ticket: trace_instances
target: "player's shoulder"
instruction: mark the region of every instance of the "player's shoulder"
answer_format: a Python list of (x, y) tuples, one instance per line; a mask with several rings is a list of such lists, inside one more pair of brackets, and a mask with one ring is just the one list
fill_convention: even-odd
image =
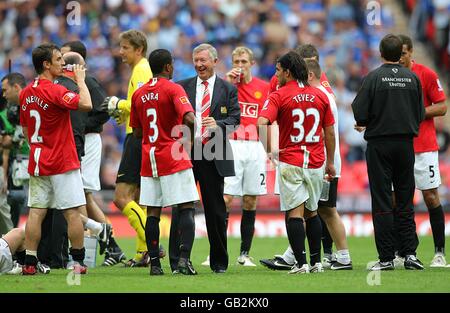
[(264, 88), (269, 88), (270, 84), (270, 83), (258, 77), (253, 76), (252, 82), (254, 80), (255, 83), (260, 86)]
[(430, 68), (422, 64), (418, 63), (414, 63), (413, 68), (412, 67), (413, 72), (425, 78), (430, 77), (437, 77), (437, 73), (433, 70)]

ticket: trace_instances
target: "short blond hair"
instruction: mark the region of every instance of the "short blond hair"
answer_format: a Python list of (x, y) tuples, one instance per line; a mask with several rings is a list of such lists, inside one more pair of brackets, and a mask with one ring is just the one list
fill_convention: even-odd
[(248, 54), (249, 58), (250, 63), (251, 62), (254, 60), (254, 56), (253, 52), (250, 48), (243, 46), (239, 46), (235, 48), (232, 53), (232, 61), (234, 57), (237, 56), (241, 55), (245, 53)]
[(145, 58), (147, 51), (147, 39), (144, 33), (143, 32), (138, 30), (133, 29), (121, 33), (119, 36), (119, 41), (126, 40), (132, 45), (134, 49), (142, 48), (142, 54)]

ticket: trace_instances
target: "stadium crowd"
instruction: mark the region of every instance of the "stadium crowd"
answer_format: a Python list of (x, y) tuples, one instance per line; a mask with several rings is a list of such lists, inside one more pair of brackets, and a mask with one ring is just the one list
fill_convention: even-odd
[[(333, 0), (329, 1), (313, 0), (300, 1), (286, 0), (243, 1), (239, 0), (190, 1), (154, 0), (142, 0), (124, 1), (120, 0), (82, 1), (80, 21), (66, 19), (74, 8), (66, 7), (68, 1), (51, 1), (33, 0), (29, 1), (8, 1), (0, 3), (0, 77), (8, 73), (8, 59), (12, 61), (11, 71), (23, 73), (29, 81), (34, 76), (30, 56), (32, 48), (45, 41), (61, 44), (68, 41), (80, 39), (86, 44), (89, 54), (87, 60), (88, 70), (95, 75), (110, 95), (126, 96), (129, 70), (121, 61), (117, 39), (120, 32), (134, 28), (143, 30), (146, 34), (150, 49), (163, 48), (172, 51), (175, 61), (174, 81), (186, 78), (195, 74), (191, 61), (192, 48), (202, 42), (209, 42), (217, 48), (220, 60), (216, 71), (222, 78), (231, 65), (231, 51), (238, 43), (253, 49), (257, 63), (252, 68), (254, 75), (267, 80), (275, 73), (274, 60), (299, 43), (306, 42), (313, 44), (318, 48), (324, 69), (335, 89), (341, 122), (342, 153), (350, 164), (362, 160), (365, 144), (362, 135), (353, 131), (353, 119), (350, 104), (364, 75), (378, 64), (378, 44), (383, 34), (389, 31), (394, 24), (392, 16), (387, 7), (382, 7), (380, 25), (368, 25), (366, 21), (366, 1)], [(122, 144), (125, 138), (122, 128), (111, 119), (105, 126), (102, 136), (104, 145), (101, 176), (103, 188), (113, 188), (120, 160)]]

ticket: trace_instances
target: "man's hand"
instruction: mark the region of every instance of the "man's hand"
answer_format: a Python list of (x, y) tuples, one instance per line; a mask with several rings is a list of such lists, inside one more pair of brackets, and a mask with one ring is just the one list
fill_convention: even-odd
[(76, 64), (74, 64), (73, 67), (73, 71), (75, 76), (75, 80), (77, 84), (85, 81), (86, 73), (86, 69), (84, 65)]
[(117, 115), (120, 115), (120, 111), (118, 108), (119, 98), (115, 96), (110, 96), (105, 98), (101, 106), (101, 110), (104, 112), (108, 112), (109, 115), (115, 118), (116, 118)]
[(365, 131), (366, 127), (364, 126), (359, 126), (355, 124), (354, 127), (355, 130), (361, 133), (361, 132)]
[(211, 130), (216, 128), (217, 126), (217, 124), (214, 118), (212, 117), (206, 117), (202, 119), (202, 127), (206, 127), (207, 129), (211, 129)]
[(336, 175), (336, 170), (334, 164), (335, 163), (331, 163), (327, 162), (326, 164), (325, 171), (325, 179), (331, 182)]
[(227, 81), (233, 84), (241, 83), (240, 82), (242, 70), (242, 69), (238, 67), (232, 69), (228, 72), (226, 74)]

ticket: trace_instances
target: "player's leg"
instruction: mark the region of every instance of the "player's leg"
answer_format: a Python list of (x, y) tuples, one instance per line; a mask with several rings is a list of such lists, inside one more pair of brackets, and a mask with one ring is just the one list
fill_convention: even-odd
[(55, 207), (54, 194), (51, 182), (49, 177), (41, 177), (31, 176), (29, 183), (29, 192), (28, 205), (30, 209), (25, 229), (25, 246), (26, 250), (25, 263), (23, 270), (23, 275), (32, 275), (36, 274), (37, 270), (36, 266), (38, 261), (37, 256), (37, 251), (41, 237), (41, 225), (47, 213), (47, 208), (51, 207)]
[(266, 181), (266, 163), (267, 159), (266, 154), (261, 142), (257, 141), (243, 141), (242, 144), (245, 147), (244, 151), (246, 152), (244, 156), (245, 163), (243, 167), (242, 192), (243, 196), (243, 208), (240, 228), (241, 232), (241, 240), (240, 255), (238, 259), (238, 263), (245, 266), (255, 266), (249, 254), (255, 229), (256, 210), (257, 202), (257, 197), (263, 195), (267, 194)]
[(445, 217), (441, 203), (439, 198), (438, 189), (434, 188), (435, 189), (423, 190), (422, 192), (424, 200), (428, 209), (430, 223), (432, 231), (435, 250), (435, 255), (431, 263), (430, 267), (443, 267), (446, 265), (445, 254)]
[(161, 211), (161, 207), (152, 207), (148, 206), (147, 209), (147, 215), (148, 213), (145, 229), (146, 242), (149, 255), (150, 259), (150, 275), (162, 275), (163, 273), (160, 261), (159, 254), (160, 225), (159, 227)]
[(435, 267), (443, 267), (446, 265), (445, 256), (445, 217), (442, 206), (439, 199), (438, 188), (441, 183), (439, 164), (438, 151), (433, 152), (419, 153), (415, 155), (414, 174), (416, 188), (422, 191), (423, 198), (427, 207), (432, 231), (435, 249), (435, 255), (430, 266)]
[(17, 275), (22, 273), (22, 263), (18, 263), (13, 260), (13, 255), (17, 255), (19, 253), (25, 254), (24, 248), (25, 233), (23, 229), (15, 228), (0, 238), (0, 275), (4, 273)]
[(199, 198), (192, 169), (186, 169), (160, 178), (163, 203), (164, 207), (172, 206), (177, 206), (178, 223), (176, 235), (179, 241), (178, 246), (178, 252), (176, 253), (179, 257), (176, 266), (170, 264), (174, 274), (179, 273), (186, 275), (196, 275), (197, 273), (193, 267), (190, 259), (195, 235), (194, 202), (199, 201)]
[(125, 140), (123, 153), (116, 180), (116, 187), (113, 202), (119, 209), (127, 217), (130, 224), (135, 230), (137, 234), (136, 243), (136, 255), (127, 264), (130, 266), (140, 265), (143, 260), (146, 251), (145, 228), (146, 219), (147, 215), (138, 203), (140, 177), (141, 157), (141, 153), (142, 145), (140, 140), (131, 134), (128, 134)]
[[(310, 260), (311, 270), (317, 264), (321, 263), (321, 247), (322, 227), (320, 219), (316, 211), (305, 210), (304, 214), (306, 233), (306, 237), (308, 241), (310, 256)], [(320, 271), (324, 271), (321, 267), (316, 270)]]
[[(336, 262), (342, 265), (347, 265), (342, 268), (343, 269), (352, 269), (352, 265), (349, 251), (347, 241), (345, 227), (335, 207), (327, 207), (323, 206), (319, 208), (319, 213), (326, 225), (326, 226), (330, 233), (330, 235), (336, 245), (337, 253), (336, 258), (337, 256)], [(335, 267), (334, 269), (342, 269)], [(333, 262), (330, 266), (334, 264)]]
[[(337, 249), (337, 258), (336, 262), (332, 262), (329, 267), (334, 263), (333, 270), (352, 269), (352, 265), (346, 237), (346, 233), (344, 225), (337, 211), (336, 206), (337, 200), (338, 178), (335, 178), (330, 182), (330, 186), (327, 201), (319, 201), (318, 205), (319, 205), (318, 213), (324, 222), (323, 227), (323, 233), (325, 228), (329, 234), (331, 243), (334, 241)], [(327, 253), (324, 246), (324, 253)]]
[(67, 222), (68, 229), (67, 230), (69, 239), (71, 243), (70, 253), (74, 262), (74, 272), (81, 274), (87, 273), (87, 268), (84, 264), (85, 251), (84, 244), (84, 227), (82, 222), (81, 213), (87, 209), (85, 207), (86, 203), (80, 169), (79, 169), (56, 175), (50, 177), (55, 198), (55, 205), (56, 209), (61, 210)]
[(306, 232), (305, 231), (303, 215), (304, 213), (304, 202), (301, 205), (293, 209), (286, 212), (287, 220), (287, 233), (289, 242), (295, 256), (296, 262), (289, 273), (292, 274), (300, 274), (309, 273), (309, 267), (306, 260), (305, 245)]
[(24, 229), (20, 228), (14, 228), (9, 232), (2, 237), (8, 244), (8, 245), (12, 255), (18, 252), (26, 250), (25, 249), (25, 233)]

